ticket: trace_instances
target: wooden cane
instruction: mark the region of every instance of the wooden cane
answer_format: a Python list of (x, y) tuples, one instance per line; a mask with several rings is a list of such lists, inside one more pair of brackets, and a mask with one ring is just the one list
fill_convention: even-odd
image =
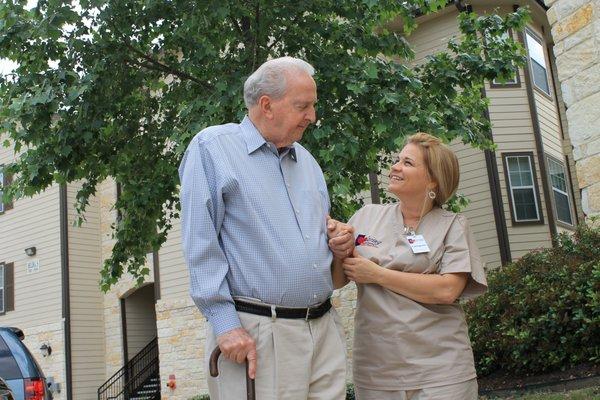
[[(209, 361), (209, 368), (211, 377), (216, 377), (219, 375), (218, 366), (218, 359), (221, 354), (221, 349), (217, 346), (212, 352)], [(246, 382), (247, 396), (247, 400), (256, 400), (255, 387), (255, 380), (249, 377), (249, 364), (246, 358)]]

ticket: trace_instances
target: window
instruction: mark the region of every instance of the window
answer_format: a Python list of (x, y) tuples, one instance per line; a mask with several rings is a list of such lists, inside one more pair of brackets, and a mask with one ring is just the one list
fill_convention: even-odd
[(515, 74), (511, 77), (513, 78), (507, 80), (503, 82), (501, 82), (497, 79), (492, 80), (492, 87), (509, 87), (520, 86), (520, 81), (517, 70), (515, 70)]
[(5, 203), (3, 199), (4, 192), (4, 188), (6, 188), (12, 181), (10, 176), (5, 172), (3, 165), (0, 165), (0, 214), (1, 214), (8, 210), (12, 209), (12, 203)]
[[(23, 379), (22, 373), (14, 357), (12, 352), (1, 335), (0, 336), (0, 375), (4, 380)], [(11, 397), (5, 397), (8, 398), (13, 399), (12, 395)]]
[(5, 311), (5, 268), (4, 264), (0, 264), (0, 313), (4, 313)]
[(550, 92), (546, 63), (544, 54), (544, 50), (541, 39), (538, 39), (534, 34), (526, 30), (525, 35), (530, 67), (534, 86), (549, 96)]
[(569, 187), (564, 164), (555, 159), (548, 157), (549, 174), (554, 198), (554, 203), (556, 215), (558, 221), (569, 225), (573, 225), (573, 218), (571, 210), (571, 203), (569, 193)]
[(539, 195), (537, 188), (535, 171), (533, 165), (533, 153), (514, 153), (504, 155), (504, 162), (506, 174), (507, 184), (509, 190), (511, 211), (514, 223), (520, 223), (543, 222), (540, 210)]
[(4, 203), (3, 198), (4, 190), (3, 192), (4, 184), (4, 177), (3, 166), (0, 165), (0, 213), (3, 213), (4, 211)]
[[(514, 73), (512, 77), (503, 82), (495, 78), (491, 83), (490, 88), (500, 88), (507, 87), (505, 88), (514, 87), (520, 87), (520, 83), (519, 70), (515, 65), (514, 69)], [(502, 34), (502, 39), (506, 39), (510, 37), (513, 37), (512, 30), (510, 30)]]
[(0, 315), (2, 315), (9, 311), (14, 311), (14, 263), (4, 263), (0, 262)]

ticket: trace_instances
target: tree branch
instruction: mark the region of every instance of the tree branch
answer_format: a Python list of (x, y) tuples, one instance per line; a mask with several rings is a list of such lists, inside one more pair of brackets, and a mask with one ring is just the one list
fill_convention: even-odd
[[(174, 68), (168, 65), (164, 64), (139, 50), (132, 45), (126, 40), (123, 41), (126, 47), (155, 67), (154, 69), (159, 71), (166, 72), (179, 77), (193, 81), (201, 86), (206, 89), (211, 89), (206, 83), (201, 81), (197, 78), (187, 73)], [(148, 67), (148, 64), (145, 65)]]
[(232, 23), (235, 28), (240, 34), (242, 37), (243, 39), (244, 35), (244, 32), (243, 32), (241, 27), (236, 19), (230, 16), (230, 19)]
[[(270, 52), (273, 48), (273, 47), (279, 43), (279, 42), (287, 32), (287, 30), (283, 30), (279, 36), (268, 46), (267, 45), (267, 50)], [(297, 25), (298, 19), (299, 16), (297, 14), (292, 20), (289, 26), (293, 26)]]

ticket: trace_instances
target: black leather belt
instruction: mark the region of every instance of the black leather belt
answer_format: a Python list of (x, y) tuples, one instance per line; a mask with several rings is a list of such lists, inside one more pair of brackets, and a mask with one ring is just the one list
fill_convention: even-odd
[(237, 299), (234, 300), (236, 311), (243, 312), (275, 318), (298, 319), (315, 319), (321, 317), (331, 309), (331, 303), (329, 297), (327, 300), (320, 304), (313, 307), (305, 308), (293, 308), (276, 306), (264, 305), (259, 304)]

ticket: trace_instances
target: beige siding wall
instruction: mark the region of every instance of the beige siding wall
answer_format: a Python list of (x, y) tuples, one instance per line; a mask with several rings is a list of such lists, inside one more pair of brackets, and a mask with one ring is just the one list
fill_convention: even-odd
[(541, 27), (535, 24), (529, 24), (528, 28), (537, 38), (542, 40), (547, 70), (547, 74), (550, 90), (550, 95), (547, 95), (540, 90), (534, 87), (534, 93), (536, 108), (538, 115), (540, 127), (540, 132), (545, 153), (563, 161), (563, 153), (561, 131), (559, 119), (559, 111), (556, 103), (554, 86), (552, 72), (551, 74), (549, 55), (547, 51), (547, 44), (541, 31)]
[(130, 360), (155, 337), (157, 332), (156, 317), (154, 295), (154, 285), (150, 284), (139, 289), (125, 299), (127, 334), (128, 356)]
[(178, 298), (185, 298), (189, 296), (189, 282), (188, 271), (183, 254), (181, 239), (181, 224), (180, 220), (173, 221), (173, 227), (169, 234), (167, 241), (161, 248), (159, 253), (160, 273), (160, 285), (161, 299), (170, 300)]
[[(484, 152), (464, 145), (458, 141), (451, 146), (458, 155), (461, 173), (460, 183), (458, 191), (469, 198), (471, 204), (463, 211), (469, 220), (483, 258), (488, 267), (496, 267), (501, 264), (499, 247), (495, 224)], [(455, 7), (448, 7), (434, 19), (427, 17), (423, 18), (418, 27), (407, 39), (415, 51), (415, 58), (413, 65), (425, 62), (428, 55), (446, 50), (449, 38), (457, 38), (459, 34), (457, 20), (458, 12)], [(382, 178), (383, 183), (387, 185), (387, 178)], [(519, 108), (519, 106), (505, 105), (508, 107)]]
[(447, 51), (448, 39), (456, 37), (460, 34), (457, 23), (458, 12), (455, 7), (448, 7), (436, 15), (435, 20), (430, 17), (426, 17), (420, 22), (418, 27), (407, 39), (411, 45), (415, 53), (413, 65), (421, 64), (426, 61), (426, 57), (438, 52)]
[[(498, 171), (512, 260), (519, 258), (532, 249), (552, 246), (543, 193), (542, 180), (536, 147), (533, 124), (523, 69), (519, 69), (519, 79), (522, 87), (514, 88), (506, 88), (492, 87), (486, 82), (486, 94), (490, 101), (489, 111), (494, 141), (497, 145), (496, 156)], [(512, 222), (509, 200), (510, 195), (506, 182), (506, 174), (501, 155), (514, 152), (533, 152), (533, 162), (537, 178), (538, 195), (541, 206), (539, 211), (544, 220), (544, 224), (532, 225), (517, 225)], [(479, 13), (492, 12), (496, 7), (475, 7), (474, 11)], [(513, 11), (510, 5), (498, 8), (503, 12)], [(550, 125), (551, 115), (546, 113), (544, 122)], [(513, 31), (513, 37), (517, 40), (517, 34)]]
[[(0, 317), (0, 324), (17, 326), (25, 330), (37, 326), (60, 320), (62, 316), (61, 288), (61, 271), (59, 209), (59, 194), (58, 186), (53, 186), (35, 197), (21, 199), (14, 202), (14, 208), (0, 215), (0, 229), (2, 236), (0, 243), (0, 262), (14, 262), (15, 310)], [(14, 158), (12, 150), (0, 146), (0, 165), (13, 162)], [(39, 261), (39, 272), (28, 273), (26, 264), (31, 261)], [(24, 248), (35, 246), (38, 252), (32, 257), (25, 255)]]
[(70, 298), (73, 393), (74, 398), (95, 398), (98, 387), (105, 381), (104, 360), (104, 330), (102, 300), (103, 295), (99, 286), (99, 272), (101, 267), (100, 218), (99, 202), (97, 198), (91, 198), (85, 214), (86, 221), (79, 227), (72, 226), (78, 215), (73, 207), (77, 192), (81, 188), (81, 184), (70, 184), (67, 190), (67, 203), (69, 207), (68, 217), (69, 255), (69, 284)]
[(574, 220), (581, 221), (584, 219), (581, 204), (581, 194), (577, 186), (578, 179), (577, 178), (573, 152), (573, 148), (571, 140), (569, 136), (566, 113), (566, 109), (562, 94), (562, 90), (558, 80), (556, 68), (556, 63), (552, 62), (551, 66), (552, 78), (556, 84), (555, 86), (557, 90), (556, 94), (557, 100), (557, 105), (559, 112), (559, 117), (560, 127), (563, 133), (563, 140), (562, 145), (563, 153), (568, 157), (565, 161), (568, 167), (570, 186), (569, 195), (573, 203)]
[[(505, 215), (512, 257), (519, 258), (531, 249), (551, 246), (550, 232), (543, 193), (542, 179), (535, 142), (534, 130), (524, 78), (524, 70), (519, 70), (521, 88), (492, 88), (486, 83), (486, 93), (490, 101), (489, 113), (493, 127), (492, 132), (497, 148), (496, 155)], [(454, 145), (460, 160), (461, 170), (461, 183), (458, 191), (470, 197), (471, 203), (465, 213), (471, 221), (478, 243), (487, 262), (492, 266), (499, 265), (498, 241), (492, 212), (490, 192), (486, 174), (480, 174), (485, 168), (485, 158), (483, 152)], [(534, 167), (536, 172), (538, 192), (544, 224), (534, 225), (517, 225), (512, 222), (508, 191), (502, 159), (502, 154), (522, 151), (532, 152)], [(423, 18), (418, 28), (408, 39), (415, 51), (414, 65), (424, 62), (427, 55), (446, 49), (448, 38), (459, 36), (456, 21), (457, 11), (449, 6), (445, 11), (434, 18), (428, 17)], [(535, 91), (534, 99), (539, 121), (539, 126), (545, 153), (564, 161), (563, 141), (561, 137), (559, 111), (556, 101)], [(511, 6), (507, 5), (499, 8), (492, 6), (474, 7), (474, 12), (483, 13), (499, 10), (503, 12), (511, 12)], [(530, 28), (539, 35), (541, 25), (533, 23)]]
[(488, 268), (494, 268), (501, 265), (500, 253), (489, 183), (484, 152), (456, 141), (451, 147), (457, 154), (461, 171), (458, 192), (466, 196), (470, 201), (469, 205), (463, 212), (468, 218), (483, 260)]
[[(25, 343), (47, 375), (52, 377), (64, 386), (65, 382), (64, 357), (64, 341), (62, 315), (60, 237), (59, 212), (59, 186), (52, 186), (33, 198), (25, 198), (13, 202), (13, 208), (0, 215), (0, 262), (14, 263), (14, 310), (0, 316), (0, 326), (18, 326), (25, 334)], [(12, 149), (0, 146), (0, 165), (15, 161)], [(44, 343), (50, 344), (53, 350), (50, 356), (43, 358), (38, 348)], [(35, 272), (28, 272), (27, 263), (32, 261), (39, 261), (39, 270)], [(25, 254), (24, 249), (32, 246), (36, 247), (36, 255), (31, 257)], [(64, 395), (58, 394), (54, 399), (62, 400)], [(0, 143), (7, 139), (0, 134)]]
[[(487, 96), (490, 100), (490, 117), (493, 127), (492, 131), (494, 140), (497, 145), (497, 165), (499, 173), (501, 191), (503, 195), (503, 203), (512, 258), (515, 259), (521, 257), (531, 249), (551, 246), (551, 241), (546, 212), (540, 171), (527, 92), (524, 82), (523, 70), (519, 70), (520, 79), (522, 83), (520, 88), (492, 88), (486, 85)], [(502, 160), (502, 155), (515, 152), (533, 152), (533, 162), (537, 178), (537, 185), (541, 207), (540, 212), (543, 216), (544, 224), (526, 226), (513, 224), (509, 200), (510, 193), (506, 184), (506, 172)]]

